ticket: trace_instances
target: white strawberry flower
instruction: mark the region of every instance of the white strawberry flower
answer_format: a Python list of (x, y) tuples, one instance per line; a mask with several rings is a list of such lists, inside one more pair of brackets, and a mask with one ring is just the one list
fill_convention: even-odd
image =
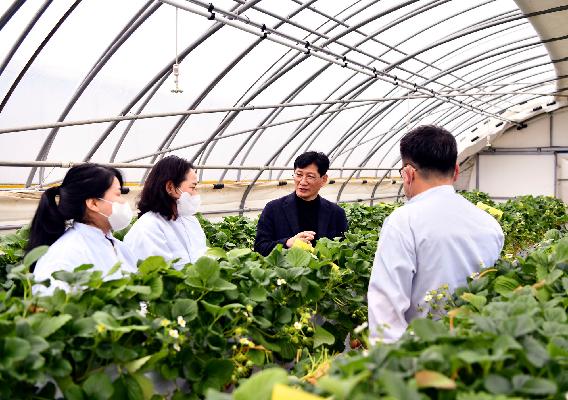
[(138, 310), (138, 312), (142, 317), (146, 317), (148, 311), (147, 308), (148, 306), (146, 302), (142, 301), (140, 303), (139, 301), (140, 310)]
[(368, 323), (366, 322), (364, 322), (358, 326), (353, 330), (355, 334), (359, 334), (365, 329), (368, 327)]

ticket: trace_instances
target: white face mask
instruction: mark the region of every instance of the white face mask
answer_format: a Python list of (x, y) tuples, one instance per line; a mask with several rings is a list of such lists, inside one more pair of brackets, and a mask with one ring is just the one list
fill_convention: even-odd
[(180, 190), (181, 194), (177, 201), (177, 208), (179, 216), (191, 216), (195, 214), (198, 210), (201, 204), (201, 200), (200, 195), (191, 195), (187, 192), (181, 192)]
[(107, 217), (105, 214), (98, 212), (102, 215), (108, 218), (108, 220), (112, 230), (115, 231), (121, 230), (125, 228), (129, 225), (131, 221), (133, 216), (133, 212), (128, 202), (123, 203), (113, 202), (101, 198), (99, 199), (106, 202), (112, 204), (112, 208), (111, 215)]

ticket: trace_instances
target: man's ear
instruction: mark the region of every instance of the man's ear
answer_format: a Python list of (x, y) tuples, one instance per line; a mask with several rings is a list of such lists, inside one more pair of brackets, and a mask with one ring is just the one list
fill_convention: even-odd
[(413, 178), (412, 174), (415, 173), (415, 169), (413, 168), (410, 165), (406, 165), (402, 170), (402, 174), (403, 182), (407, 184), (409, 184), (412, 182), (412, 178)]
[(453, 182), (456, 182), (459, 176), (460, 168), (459, 169), (459, 164), (456, 163), (454, 170)]
[(323, 182), (322, 186), (326, 184), (327, 184), (328, 180), (328, 176), (326, 173), (322, 178)]

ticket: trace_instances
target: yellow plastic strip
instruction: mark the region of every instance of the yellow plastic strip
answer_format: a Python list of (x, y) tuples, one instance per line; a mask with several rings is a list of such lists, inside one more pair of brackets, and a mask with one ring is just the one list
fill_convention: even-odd
[(292, 400), (290, 399), (299, 400), (326, 400), (319, 396), (308, 393), (300, 389), (292, 388), (288, 386), (281, 384), (276, 384), (273, 389), (272, 396), (271, 400)]

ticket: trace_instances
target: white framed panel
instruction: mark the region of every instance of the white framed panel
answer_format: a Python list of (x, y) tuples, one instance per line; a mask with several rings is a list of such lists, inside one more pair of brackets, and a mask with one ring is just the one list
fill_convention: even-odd
[(492, 142), (492, 146), (498, 148), (524, 148), (547, 147), (551, 146), (550, 139), (550, 123), (548, 115), (545, 114), (527, 122), (528, 127), (521, 130), (514, 128), (509, 129), (504, 135)]
[(511, 197), (530, 194), (555, 196), (555, 155), (551, 153), (545, 154), (520, 154), (479, 154), (479, 190), (487, 193), (493, 197)]
[(557, 196), (564, 202), (568, 201), (568, 154), (564, 153), (560, 153), (557, 155), (558, 173), (558, 191)]
[(568, 146), (568, 108), (564, 108), (554, 112), (552, 116), (553, 119), (552, 124), (552, 128), (553, 146)]

